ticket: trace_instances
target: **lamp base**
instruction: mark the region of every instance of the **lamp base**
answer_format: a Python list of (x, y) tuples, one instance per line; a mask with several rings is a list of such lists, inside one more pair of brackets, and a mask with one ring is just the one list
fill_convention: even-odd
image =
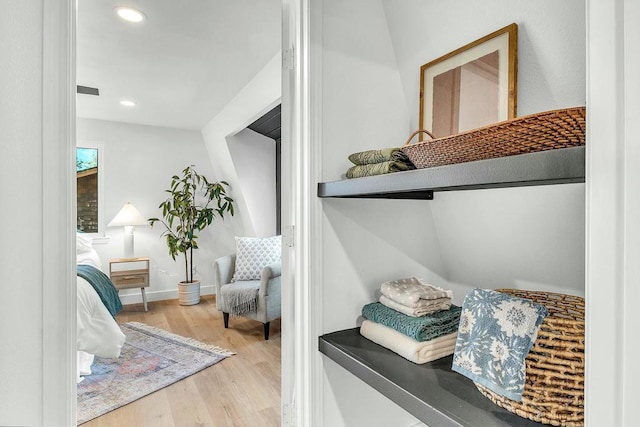
[(124, 258), (134, 258), (134, 226), (125, 226), (124, 239)]

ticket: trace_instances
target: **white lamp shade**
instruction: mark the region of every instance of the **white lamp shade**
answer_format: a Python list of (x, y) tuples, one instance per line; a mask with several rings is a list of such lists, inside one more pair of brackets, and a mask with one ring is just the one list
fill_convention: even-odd
[(127, 202), (116, 215), (107, 226), (109, 227), (120, 226), (135, 226), (146, 225), (149, 223), (147, 221), (140, 213), (131, 203)]

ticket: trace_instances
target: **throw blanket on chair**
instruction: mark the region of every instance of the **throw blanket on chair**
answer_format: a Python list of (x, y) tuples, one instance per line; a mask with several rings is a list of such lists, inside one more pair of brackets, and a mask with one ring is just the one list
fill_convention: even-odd
[(260, 285), (260, 281), (239, 281), (222, 287), (221, 290), (222, 297), (229, 311), (229, 314), (236, 316), (241, 316), (248, 313), (257, 311), (258, 297)]
[(539, 327), (548, 313), (545, 307), (530, 300), (490, 290), (474, 289), (464, 299), (458, 335), (454, 355), (452, 369), (495, 392), (512, 400), (521, 401), (525, 382), (525, 359), (536, 339)]
[(107, 275), (100, 270), (90, 265), (77, 265), (77, 276), (81, 277), (91, 284), (99, 296), (101, 300), (113, 318), (114, 316), (122, 310), (122, 305), (117, 290)]
[(452, 305), (450, 309), (421, 317), (414, 317), (403, 314), (378, 302), (366, 304), (361, 311), (364, 318), (382, 324), (410, 337), (417, 341), (428, 341), (438, 337), (450, 334), (457, 331), (460, 318), (461, 307)]

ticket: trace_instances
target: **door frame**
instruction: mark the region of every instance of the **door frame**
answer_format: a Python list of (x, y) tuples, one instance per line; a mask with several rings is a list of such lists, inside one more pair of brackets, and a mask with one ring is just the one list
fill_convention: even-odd
[(282, 275), (283, 279), (282, 304), (283, 309), (282, 364), (282, 426), (322, 426), (321, 361), (317, 340), (321, 330), (322, 299), (320, 245), (310, 237), (321, 235), (321, 204), (316, 195), (316, 184), (319, 180), (320, 166), (321, 94), (319, 80), (321, 67), (320, 48), (312, 51), (310, 45), (321, 40), (319, 33), (321, 26), (317, 20), (311, 23), (312, 14), (315, 19), (321, 17), (321, 13), (313, 13), (321, 10), (321, 3), (308, 0), (283, 0), (283, 36), (282, 109), (282, 217), (284, 245)]
[(588, 426), (609, 425), (629, 426), (637, 422), (634, 397), (640, 376), (640, 368), (635, 361), (633, 346), (640, 323), (637, 313), (637, 303), (640, 299), (640, 178), (640, 144), (638, 140), (640, 107), (640, 53), (635, 46), (640, 34), (640, 6), (636, 0), (587, 0), (586, 8), (587, 58), (586, 64), (587, 72), (586, 217), (586, 324), (585, 417)]
[(42, 299), (43, 303), (42, 324), (42, 415), (43, 425), (76, 425), (76, 286), (69, 286), (76, 283), (75, 258), (76, 201), (75, 158), (76, 132), (76, 108), (75, 100), (76, 84), (75, 59), (76, 37), (76, 2), (72, 0), (43, 1), (43, 44), (42, 173), (42, 204), (43, 208), (42, 219), (43, 240), (42, 253)]

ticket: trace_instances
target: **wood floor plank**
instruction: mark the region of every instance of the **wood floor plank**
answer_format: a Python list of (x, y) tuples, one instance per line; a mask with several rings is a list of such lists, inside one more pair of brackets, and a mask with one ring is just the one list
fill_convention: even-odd
[(207, 403), (201, 395), (192, 377), (176, 382), (173, 387), (167, 388), (166, 392), (168, 397), (169, 403), (174, 420), (188, 421), (189, 425), (200, 426), (211, 426), (214, 424), (207, 409)]
[(263, 335), (263, 325), (259, 322), (243, 318), (231, 318), (229, 329), (224, 328), (221, 314), (216, 309), (214, 296), (203, 296), (199, 304), (192, 306), (180, 306), (176, 300), (152, 302), (148, 304), (149, 311), (145, 313), (142, 304), (126, 305), (116, 319), (120, 324), (133, 321), (140, 322), (230, 350), (236, 354), (185, 379), (95, 419), (83, 424), (84, 427), (134, 426), (146, 427), (167, 426), (243, 427), (264, 426), (280, 426), (280, 407), (281, 325), (279, 320), (271, 322), (270, 340), (265, 341)]

